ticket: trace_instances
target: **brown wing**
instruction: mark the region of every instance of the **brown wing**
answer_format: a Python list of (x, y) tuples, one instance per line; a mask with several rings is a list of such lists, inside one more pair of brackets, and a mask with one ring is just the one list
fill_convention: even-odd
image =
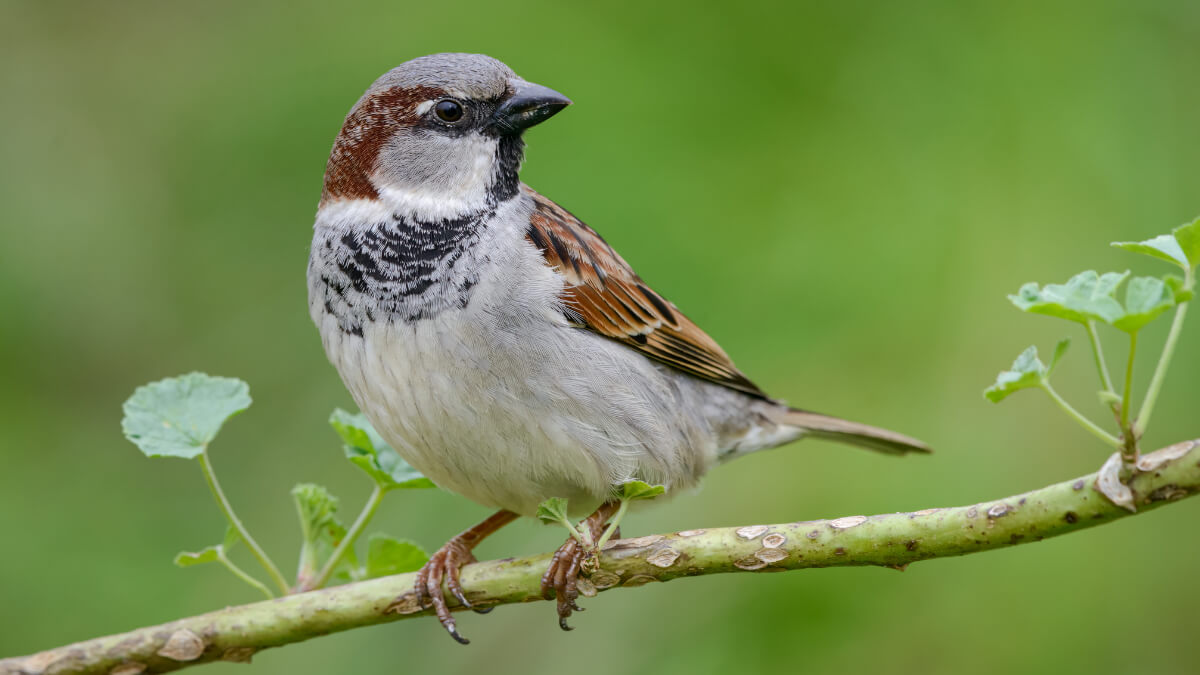
[(764, 399), (767, 395), (740, 372), (718, 344), (671, 304), (648, 287), (624, 260), (594, 231), (567, 211), (526, 186), (521, 187), (536, 203), (527, 234), (528, 240), (543, 252), (548, 264), (556, 268), (568, 280), (564, 298), (570, 319), (595, 332), (620, 341), (649, 357), (694, 376)]

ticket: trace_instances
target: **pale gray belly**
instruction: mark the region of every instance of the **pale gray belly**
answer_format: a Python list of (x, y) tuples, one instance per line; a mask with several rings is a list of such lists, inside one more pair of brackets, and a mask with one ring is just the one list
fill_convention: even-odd
[[(410, 324), (369, 324), (361, 337), (336, 333), (326, 346), (356, 401), (380, 432), (409, 462), (441, 486), (483, 504), (532, 516), (539, 502), (554, 495), (572, 499), (572, 511), (592, 508), (607, 497), (612, 486), (636, 478), (683, 489), (694, 484), (714, 462), (730, 417), (745, 416), (745, 410), (734, 410), (742, 397), (665, 369), (613, 341), (576, 328), (547, 323), (535, 329), (529, 325), (509, 326), (484, 312), (461, 310)], [(733, 404), (713, 421), (709, 401), (714, 393)]]

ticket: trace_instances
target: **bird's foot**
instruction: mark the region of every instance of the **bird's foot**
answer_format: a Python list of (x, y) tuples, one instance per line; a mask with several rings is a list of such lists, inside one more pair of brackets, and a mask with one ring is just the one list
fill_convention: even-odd
[[(542, 596), (547, 599), (556, 598), (560, 629), (567, 631), (572, 630), (567, 621), (574, 611), (584, 611), (577, 603), (579, 595), (578, 581), (581, 574), (588, 577), (598, 569), (598, 548), (593, 545), (584, 545), (572, 535), (555, 553), (541, 580)], [(597, 542), (604, 530), (605, 524), (619, 507), (619, 502), (606, 502), (580, 524), (582, 528), (586, 528), (589, 542)]]
[(441, 624), (455, 640), (462, 644), (469, 644), (469, 641), (458, 633), (455, 620), (450, 611), (442, 587), (444, 579), (447, 591), (465, 607), (472, 608), (471, 603), (467, 599), (460, 584), (460, 569), (465, 565), (476, 561), (475, 555), (457, 537), (450, 540), (431, 556), (427, 563), (418, 571), (415, 586), (418, 604), (425, 609), (432, 606)]
[(514, 512), (501, 510), (481, 523), (455, 536), (431, 556), (429, 560), (417, 573), (414, 591), (418, 605), (423, 608), (433, 608), (441, 624), (454, 639), (462, 644), (469, 644), (469, 640), (459, 634), (442, 588), (444, 580), (446, 589), (463, 607), (482, 613), (488, 612), (492, 608), (477, 608), (467, 599), (460, 582), (460, 571), (463, 566), (477, 561), (471, 550), (484, 538), (518, 517)]

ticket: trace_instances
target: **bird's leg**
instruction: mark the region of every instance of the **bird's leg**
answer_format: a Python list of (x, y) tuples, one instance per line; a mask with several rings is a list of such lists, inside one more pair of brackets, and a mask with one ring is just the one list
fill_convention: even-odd
[(471, 550), (485, 538), (517, 518), (518, 514), (505, 510), (501, 510), (480, 523), (456, 535), (431, 556), (428, 562), (418, 571), (415, 586), (417, 601), (421, 607), (426, 608), (432, 605), (440, 622), (455, 640), (462, 644), (470, 643), (457, 632), (456, 623), (449, 609), (442, 587), (443, 578), (448, 592), (455, 597), (462, 606), (473, 609), (471, 604), (466, 598), (460, 584), (460, 568), (476, 560)]
[[(581, 571), (596, 555), (597, 551), (587, 549), (574, 536), (570, 536), (564, 544), (557, 550), (541, 580), (543, 596), (547, 599), (556, 597), (560, 628), (564, 630), (572, 630), (567, 621), (573, 611), (583, 611), (576, 603), (579, 593), (577, 586), (577, 581)], [(590, 542), (597, 542), (604, 531), (606, 522), (619, 510), (621, 502), (615, 500), (606, 502), (580, 524), (590, 536)]]

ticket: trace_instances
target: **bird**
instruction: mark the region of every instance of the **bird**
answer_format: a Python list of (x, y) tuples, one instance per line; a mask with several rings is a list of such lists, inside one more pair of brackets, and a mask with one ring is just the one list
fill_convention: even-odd
[[(419, 571), (414, 592), (422, 607), (432, 608), (449, 634), (464, 645), (446, 595), (473, 609), (459, 582), (460, 567), (475, 560), (472, 550), (481, 540), (519, 517), (533, 517), (544, 500), (564, 497), (594, 541), (617, 511), (617, 489), (634, 479), (665, 487), (670, 494), (694, 487), (709, 470), (734, 458), (808, 437), (825, 438), (895, 455), (929, 452), (927, 444), (902, 434), (796, 408), (770, 397), (742, 373), (719, 345), (676, 307), (647, 284), (601, 236), (573, 214), (520, 181), (525, 132), (572, 104), (564, 94), (522, 78), (500, 60), (481, 54), (447, 53), (418, 57), (389, 70), (371, 85), (348, 112), (329, 156), (315, 220), (307, 272), (309, 309), (327, 356), (364, 415), (399, 455), (440, 487), (497, 511), (495, 515), (451, 538)], [(590, 551), (569, 536), (542, 576), (543, 594), (555, 600), (560, 627), (576, 611), (581, 563)]]

